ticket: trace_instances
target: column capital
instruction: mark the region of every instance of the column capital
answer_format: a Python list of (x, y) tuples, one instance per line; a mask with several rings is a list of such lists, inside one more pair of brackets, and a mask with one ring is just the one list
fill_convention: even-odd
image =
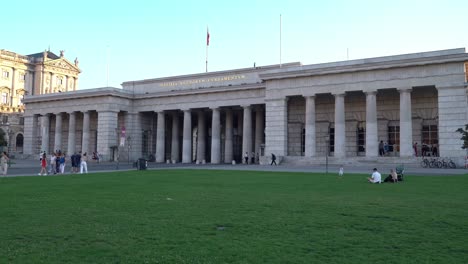
[(400, 87), (396, 89), (399, 91), (397, 92), (402, 93), (410, 92), (412, 91), (412, 87)]
[(180, 111), (187, 112), (191, 112), (192, 109), (190, 108), (183, 108), (179, 110), (182, 110)]
[(219, 106), (212, 106), (214, 107), (210, 107), (209, 109), (214, 110), (218, 110), (219, 112), (220, 108)]
[(335, 97), (344, 97), (346, 94), (346, 92), (335, 92), (331, 94)]
[(251, 105), (241, 105), (242, 108), (247, 109), (245, 108), (250, 108), (253, 106)]
[(365, 90), (367, 91), (362, 91), (367, 95), (376, 95), (378, 92), (378, 90)]
[(302, 96), (307, 99), (308, 98), (315, 98), (316, 96), (316, 94), (303, 94)]
[(69, 112), (65, 112), (70, 115), (75, 115), (76, 113), (76, 111), (71, 111)]

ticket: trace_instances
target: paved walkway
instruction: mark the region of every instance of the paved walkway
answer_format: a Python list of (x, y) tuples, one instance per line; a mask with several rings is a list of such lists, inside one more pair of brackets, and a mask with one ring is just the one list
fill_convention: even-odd
[[(207, 164), (203, 165), (189, 164), (164, 164), (148, 163), (148, 169), (199, 169), (222, 170), (246, 170), (269, 171), (307, 172), (317, 172), (324, 173), (327, 169), (325, 165), (313, 166), (306, 166), (288, 165), (282, 164), (278, 166), (260, 165), (244, 165), (240, 164), (236, 165), (223, 164), (217, 165)], [(8, 177), (19, 176), (38, 176), (40, 169), (40, 164), (39, 160), (22, 160), (14, 159), (12, 164), (8, 172)], [(464, 169), (443, 169), (423, 168), (409, 167), (405, 169), (405, 175), (432, 176), (463, 175), (468, 174), (468, 170)], [(103, 172), (131, 170), (135, 170), (132, 165), (132, 162), (126, 161), (118, 162), (105, 162), (97, 163), (91, 160), (88, 164), (88, 172)], [(376, 166), (383, 175), (388, 174), (392, 166), (382, 166), (382, 164), (370, 164), (366, 167), (360, 166), (344, 166), (345, 173), (359, 173), (370, 174), (373, 168)], [(329, 165), (327, 171), (331, 174), (338, 174), (339, 167), (335, 165)], [(65, 169), (69, 174), (71, 166), (68, 162)]]

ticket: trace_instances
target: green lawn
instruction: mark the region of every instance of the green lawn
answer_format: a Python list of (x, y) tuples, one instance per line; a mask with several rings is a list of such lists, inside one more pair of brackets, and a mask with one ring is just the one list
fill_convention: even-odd
[(365, 175), (347, 175), (342, 179), (330, 174), (191, 170), (166, 170), (162, 171), (138, 171), (51, 177), (0, 178), (0, 263), (314, 263), (468, 263), (468, 176), (438, 177), (408, 177), (404, 183), (374, 185), (365, 183)]

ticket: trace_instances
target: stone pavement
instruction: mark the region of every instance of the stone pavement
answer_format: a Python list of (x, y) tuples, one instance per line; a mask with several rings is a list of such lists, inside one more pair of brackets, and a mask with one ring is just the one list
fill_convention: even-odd
[[(206, 164), (202, 165), (190, 164), (162, 164), (148, 162), (148, 170), (159, 169), (199, 169), (222, 170), (244, 170), (267, 171), (302, 172), (313, 172), (324, 173), (327, 169), (325, 165), (317, 165), (303, 166), (283, 164), (278, 166), (262, 165), (245, 165), (239, 164), (235, 165), (225, 164), (218, 165)], [(8, 171), (8, 176), (37, 176), (40, 171), (40, 164), (39, 160), (28, 160), (12, 159), (12, 164)], [(456, 169), (440, 169), (412, 167), (405, 168), (405, 175), (432, 176), (464, 175), (468, 173), (468, 170), (462, 168)], [(88, 172), (107, 172), (116, 171), (134, 170), (132, 161), (112, 162), (105, 162), (97, 163), (94, 161), (88, 161)], [(358, 173), (371, 174), (372, 169), (376, 167), (383, 175), (387, 175), (392, 167), (391, 165), (385, 166), (381, 164), (369, 164), (366, 166), (356, 166), (348, 165), (344, 166), (344, 173)], [(328, 172), (331, 174), (338, 174), (339, 167), (335, 165), (328, 165)], [(65, 170), (68, 174), (70, 171), (70, 163), (68, 163)]]

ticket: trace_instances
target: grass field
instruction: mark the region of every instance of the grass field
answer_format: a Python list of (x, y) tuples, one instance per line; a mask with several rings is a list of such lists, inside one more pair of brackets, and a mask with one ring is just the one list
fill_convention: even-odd
[(342, 180), (334, 175), (299, 173), (191, 170), (167, 170), (163, 171), (138, 171), (52, 177), (21, 177), (0, 179), (0, 263), (445, 263), (468, 263), (468, 176), (438, 177), (408, 177), (404, 183), (374, 185), (365, 183), (365, 175), (346, 175)]

